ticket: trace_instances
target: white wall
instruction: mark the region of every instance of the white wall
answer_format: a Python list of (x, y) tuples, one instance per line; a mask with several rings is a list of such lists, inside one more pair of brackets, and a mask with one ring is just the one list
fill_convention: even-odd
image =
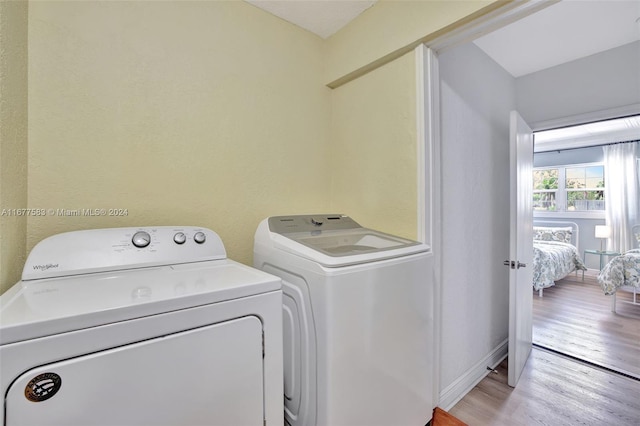
[(640, 103), (640, 40), (620, 47), (521, 77), (516, 79), (517, 109), (526, 121), (532, 124), (537, 122), (587, 113)]
[[(515, 108), (515, 80), (473, 44), (467, 44), (440, 54), (442, 142), (442, 228), (443, 235), (442, 298), (441, 395), (454, 393), (453, 387), (465, 376), (486, 373), (485, 365), (479, 364), (494, 351), (503, 346), (508, 336), (508, 271), (503, 262), (508, 256), (509, 232), (509, 111)], [(446, 402), (446, 395), (440, 403)]]

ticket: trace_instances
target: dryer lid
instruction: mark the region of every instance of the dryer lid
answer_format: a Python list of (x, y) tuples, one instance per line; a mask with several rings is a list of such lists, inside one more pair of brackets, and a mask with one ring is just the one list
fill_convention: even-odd
[(4, 344), (97, 326), (204, 305), (238, 299), (281, 289), (281, 280), (277, 277), (228, 259), (223, 260), (122, 271), (98, 273), (19, 282), (0, 297), (0, 344)]

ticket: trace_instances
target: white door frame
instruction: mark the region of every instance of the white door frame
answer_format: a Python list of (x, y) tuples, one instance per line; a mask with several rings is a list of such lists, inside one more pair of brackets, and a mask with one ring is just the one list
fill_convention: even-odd
[(534, 132), (539, 131), (572, 126), (591, 122), (602, 121), (627, 116), (636, 115), (640, 114), (640, 103), (601, 110), (553, 119), (530, 123), (531, 127)]
[(417, 232), (418, 240), (430, 246), (434, 255), (433, 280), (433, 340), (433, 371), (432, 369), (434, 405), (438, 405), (440, 397), (440, 344), (442, 340), (441, 325), (441, 273), (442, 269), (441, 248), (441, 186), (440, 95), (439, 90), (440, 84), (438, 60), (434, 51), (422, 44), (415, 48), (416, 77), (417, 148), (417, 173), (418, 183), (417, 204), (418, 208), (417, 221)]
[(434, 256), (433, 296), (434, 316), (434, 363), (433, 368), (435, 405), (438, 405), (440, 397), (440, 368), (441, 364), (440, 343), (442, 339), (442, 321), (441, 314), (442, 292), (442, 261), (441, 222), (442, 213), (441, 186), (440, 92), (440, 78), (438, 70), (438, 53), (450, 48), (466, 43), (554, 4), (561, 0), (531, 0), (523, 2), (512, 2), (453, 30), (433, 40), (426, 45), (420, 45), (414, 50), (416, 67), (416, 91), (417, 107), (416, 111), (417, 131), (417, 220), (418, 240), (431, 246)]

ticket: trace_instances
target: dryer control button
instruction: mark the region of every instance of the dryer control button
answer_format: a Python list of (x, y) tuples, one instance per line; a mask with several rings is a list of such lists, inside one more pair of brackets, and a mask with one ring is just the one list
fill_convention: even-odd
[(132, 240), (133, 245), (139, 248), (143, 248), (149, 245), (150, 243), (150, 234), (144, 231), (139, 231), (134, 234)]
[(206, 235), (202, 232), (197, 232), (194, 236), (194, 240), (196, 243), (201, 244), (205, 242), (206, 240)]
[(320, 226), (323, 224), (323, 221), (319, 219), (311, 218), (311, 222), (313, 225)]
[(176, 244), (184, 244), (186, 241), (186, 236), (183, 232), (179, 232), (175, 234), (173, 239)]

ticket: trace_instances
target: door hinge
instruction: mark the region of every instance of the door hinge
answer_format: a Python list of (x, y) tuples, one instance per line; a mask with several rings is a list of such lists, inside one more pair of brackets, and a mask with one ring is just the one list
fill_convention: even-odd
[(265, 340), (264, 329), (262, 332), (262, 357), (264, 360), (265, 356)]

